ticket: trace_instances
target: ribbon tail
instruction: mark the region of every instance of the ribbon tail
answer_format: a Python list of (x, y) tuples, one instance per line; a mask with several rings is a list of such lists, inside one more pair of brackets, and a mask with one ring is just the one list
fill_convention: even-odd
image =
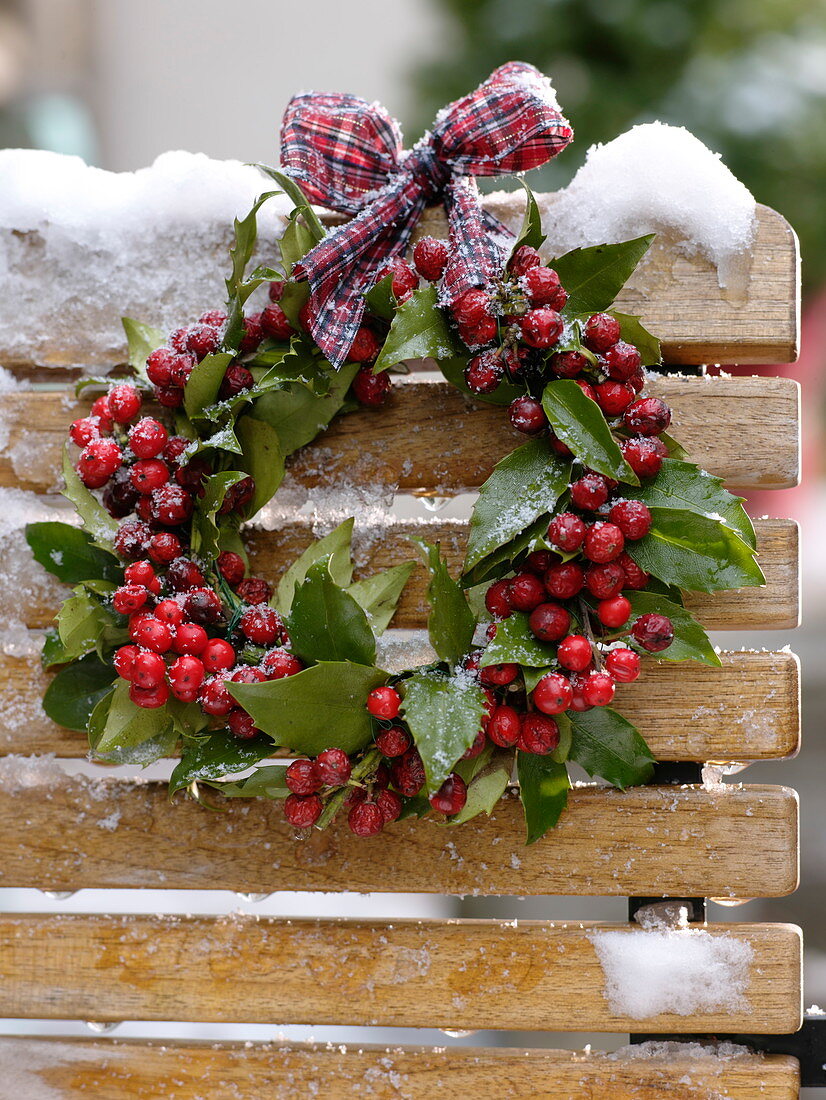
[[(490, 216), (482, 209), (478, 189), (472, 177), (454, 177), (445, 188), (444, 198), (449, 224), (449, 257), (443, 280), (442, 303), (450, 307), (470, 289), (487, 285), (502, 273), (505, 261), (504, 251), (489, 232)], [(498, 237), (504, 227), (495, 219)]]

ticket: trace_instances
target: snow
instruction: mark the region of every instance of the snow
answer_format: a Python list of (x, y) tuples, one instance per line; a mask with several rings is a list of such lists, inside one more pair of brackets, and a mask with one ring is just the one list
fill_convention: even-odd
[(639, 1019), (670, 1013), (684, 1016), (699, 1013), (731, 1013), (746, 1006), (745, 994), (749, 983), (749, 967), (755, 953), (750, 944), (729, 934), (714, 934), (694, 928), (689, 929), (630, 931), (593, 931), (587, 936), (594, 947), (605, 977), (605, 996), (613, 1013)]
[(31, 789), (55, 786), (66, 782), (66, 774), (57, 762), (53, 754), (26, 757), (21, 755), (12, 754), (0, 758), (0, 787), (8, 793), (14, 794)]
[[(47, 365), (107, 366), (124, 359), (125, 343), (120, 319), (124, 314), (167, 331), (223, 303), (233, 218), (245, 215), (258, 195), (273, 187), (257, 169), (234, 161), (220, 161), (187, 152), (165, 152), (150, 166), (134, 172), (113, 173), (86, 165), (80, 158), (43, 151), (0, 150), (0, 270), (0, 347), (8, 360), (32, 360)], [(259, 230), (264, 243), (280, 236), (291, 204), (283, 196), (270, 200), (259, 213)], [(266, 248), (268, 261), (277, 258)]]
[(549, 247), (556, 256), (577, 247), (622, 241), (648, 233), (665, 231), (679, 243), (687, 255), (701, 254), (717, 267), (720, 286), (727, 286), (735, 257), (749, 248), (754, 236), (756, 205), (753, 196), (712, 151), (686, 129), (655, 122), (635, 126), (607, 144), (591, 146), (584, 164), (567, 187), (549, 199), (541, 213)]

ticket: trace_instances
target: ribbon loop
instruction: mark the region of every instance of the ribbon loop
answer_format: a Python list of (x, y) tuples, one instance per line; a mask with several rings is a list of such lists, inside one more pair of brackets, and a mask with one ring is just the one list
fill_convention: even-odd
[(560, 112), (550, 81), (531, 65), (515, 61), (500, 67), (478, 88), (440, 111), (431, 131), (407, 153), (403, 152), (400, 126), (381, 106), (350, 95), (303, 93), (290, 100), (282, 125), (282, 166), (300, 184), (311, 201), (354, 216), (352, 221), (331, 231), (294, 269), (294, 277), (308, 279), (311, 288), (312, 330), (316, 342), (335, 366), (343, 366), (365, 311), (364, 293), (373, 285), (388, 262), (403, 254), (425, 205), (441, 200), (448, 210), (451, 250), (443, 285), (443, 299), (451, 305), (469, 288), (485, 285), (501, 271), (505, 254), (492, 238), (472, 177), (522, 172), (538, 166), (560, 153), (573, 138), (573, 131)]

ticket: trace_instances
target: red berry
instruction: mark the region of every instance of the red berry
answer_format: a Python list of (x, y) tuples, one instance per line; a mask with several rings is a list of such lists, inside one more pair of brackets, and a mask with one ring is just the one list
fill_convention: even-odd
[(612, 315), (605, 313), (599, 313), (591, 316), (586, 323), (584, 329), (584, 343), (591, 350), (597, 352), (606, 352), (620, 340), (620, 323)]
[(116, 652), (113, 661), (117, 674), (125, 680), (131, 680), (135, 659), (140, 652), (136, 645), (122, 645)]
[(156, 457), (164, 448), (168, 440), (168, 433), (165, 427), (158, 421), (151, 417), (144, 417), (129, 430), (129, 445), (138, 459), (151, 459)]
[(184, 557), (179, 557), (170, 564), (166, 574), (166, 583), (173, 592), (183, 592), (205, 585), (205, 579), (200, 569), (195, 563)]
[(533, 306), (552, 306), (556, 309), (564, 305), (564, 299), (559, 306), (561, 285), (558, 275), (553, 269), (539, 265), (529, 269), (523, 277), (526, 295)]
[(215, 677), (204, 682), (197, 697), (202, 710), (209, 715), (217, 717), (226, 717), (236, 706), (235, 701), (229, 693), (222, 679)]
[(339, 748), (334, 747), (323, 750), (317, 757), (316, 765), (323, 784), (331, 786), (344, 786), (350, 778), (352, 769), (351, 763), (346, 752)]
[(210, 460), (201, 455), (192, 458), (180, 466), (175, 472), (175, 481), (183, 488), (200, 496), (203, 496), (203, 484), (213, 471), (213, 465)]
[(114, 440), (106, 438), (94, 439), (82, 450), (77, 463), (77, 471), (84, 484), (89, 488), (101, 488), (121, 464), (122, 460), (122, 451)]
[(155, 562), (161, 564), (167, 564), (178, 558), (181, 554), (182, 546), (179, 538), (170, 532), (159, 532), (151, 537), (148, 547), (148, 555)]
[(596, 402), (606, 415), (610, 417), (620, 416), (634, 400), (634, 391), (628, 384), (612, 381), (606, 381), (595, 386)]
[(322, 779), (317, 766), (314, 761), (307, 759), (296, 759), (290, 763), (285, 772), (285, 783), (291, 792), (300, 795), (308, 795), (316, 793), (323, 785)]
[(583, 379), (576, 379), (575, 383), (588, 398), (596, 402), (597, 396), (595, 389), (588, 382)]
[(262, 669), (252, 666), (247, 665), (238, 669), (230, 675), (230, 680), (235, 683), (241, 683), (248, 684), (265, 682), (268, 678)]
[(525, 245), (521, 245), (516, 251), (509, 261), (508, 268), (511, 273), (518, 278), (524, 275), (530, 270), (542, 264), (541, 256), (538, 251), (531, 246)]
[(175, 526), (185, 523), (192, 515), (194, 504), (192, 496), (178, 485), (168, 482), (153, 490), (150, 496), (150, 503), (152, 520), (165, 526)]
[(198, 655), (202, 653), (208, 642), (208, 635), (202, 626), (186, 623), (177, 627), (173, 647), (174, 651), (180, 654)]
[(167, 670), (172, 692), (178, 699), (184, 697), (188, 701), (194, 700), (205, 678), (205, 669), (203, 664), (197, 657), (189, 655), (179, 656)]
[(469, 348), (474, 348), (490, 344), (498, 332), (496, 320), (491, 316), (474, 326), (459, 326), (460, 337)]
[(165, 599), (157, 604), (154, 611), (155, 617), (171, 626), (177, 627), (183, 623), (184, 614), (181, 606), (175, 599)]
[(671, 421), (671, 411), (668, 405), (660, 399), (655, 397), (648, 397), (636, 401), (628, 407), (623, 417), (623, 422), (628, 429), (646, 437), (659, 435), (667, 429)]
[(348, 361), (368, 364), (372, 364), (378, 356), (381, 346), (379, 339), (374, 331), (366, 325), (362, 325), (358, 329), (354, 340), (347, 354)]
[(604, 563), (615, 560), (624, 550), (624, 537), (620, 528), (615, 523), (607, 523), (597, 521), (589, 528), (584, 541), (583, 552), (586, 558), (597, 563)]
[(563, 329), (562, 319), (557, 311), (543, 307), (529, 310), (519, 321), (523, 341), (531, 347), (544, 349), (550, 347), (558, 341)]
[(606, 351), (601, 359), (601, 365), (610, 378), (623, 382), (637, 374), (641, 366), (641, 356), (636, 347), (621, 340)]
[(589, 473), (580, 478), (571, 485), (571, 500), (574, 506), (583, 510), (595, 511), (607, 502), (609, 494), (608, 484), (603, 476), (595, 473)]
[(510, 582), (506, 580), (500, 580), (490, 586), (485, 595), (485, 606), (489, 613), (496, 619), (504, 619), (509, 617), (512, 611), (509, 596)]
[(570, 707), (573, 694), (570, 680), (560, 672), (549, 672), (547, 676), (543, 676), (534, 689), (532, 698), (535, 706), (539, 708), (543, 714), (561, 714)]
[(633, 559), (626, 551), (616, 561), (621, 565), (625, 574), (625, 582), (622, 587), (634, 590), (641, 590), (647, 587), (650, 580), (650, 574), (644, 571)]
[(520, 751), (527, 753), (539, 755), (546, 755), (554, 750), (559, 744), (559, 729), (556, 721), (552, 718), (543, 714), (529, 713), (522, 718), (521, 729), (517, 744)]
[(624, 457), (634, 472), (639, 477), (648, 477), (655, 476), (661, 469), (663, 458), (667, 457), (668, 451), (664, 444), (659, 440), (647, 438), (636, 438), (624, 441), (621, 445), (621, 451)]
[(147, 459), (138, 461), (131, 467), (130, 478), (134, 488), (143, 495), (148, 495), (165, 484), (169, 480), (170, 472), (166, 464), (158, 459)]
[(424, 766), (417, 748), (411, 748), (400, 757), (392, 761), (390, 769), (393, 784), (404, 797), (415, 797), (424, 786), (425, 778)]
[(223, 613), (223, 607), (219, 596), (212, 589), (203, 587), (190, 590), (186, 596), (185, 605), (185, 612), (192, 621), (204, 625), (214, 624), (220, 619)]
[(203, 312), (198, 319), (198, 323), (209, 325), (215, 328), (221, 328), (227, 323), (227, 315), (223, 310), (217, 309), (214, 309)]
[(130, 564), (124, 570), (125, 579), (127, 583), (141, 585), (156, 593), (160, 590), (160, 583), (157, 578), (153, 567), (149, 561), (141, 561)]
[(672, 644), (674, 637), (674, 631), (672, 622), (668, 617), (654, 613), (647, 613), (638, 618), (632, 628), (631, 632), (636, 641), (649, 652), (659, 652), (664, 650)]
[(253, 643), (264, 646), (270, 645), (277, 641), (285, 641), (283, 622), (274, 609), (259, 605), (248, 609), (243, 614), (239, 622), (239, 627), (242, 633)]
[(582, 567), (577, 562), (568, 562), (553, 566), (547, 570), (544, 576), (544, 585), (548, 594), (557, 599), (571, 599), (581, 591), (584, 583), (584, 575)]
[(496, 389), (503, 376), (503, 370), (500, 358), (496, 353), (488, 351), (475, 356), (469, 361), (464, 373), (465, 381), (472, 392), (479, 394), (489, 393)]
[(395, 792), (387, 790), (381, 790), (374, 794), (376, 804), (382, 813), (384, 824), (388, 824), (398, 819), (402, 811), (403, 805), (401, 797)]
[(624, 625), (627, 621), (631, 613), (631, 603), (626, 597), (619, 595), (600, 602), (597, 611), (600, 622), (607, 627), (616, 629)]
[(487, 735), (493, 743), (502, 748), (507, 748), (515, 745), (521, 732), (521, 717), (514, 708), (506, 705), (502, 705), (495, 708), (487, 726)]
[(169, 697), (169, 688), (165, 682), (161, 682), (155, 688), (141, 688), (135, 684), (130, 684), (129, 697), (138, 706), (148, 709), (155, 709), (165, 705)]
[(118, 384), (111, 388), (108, 395), (108, 406), (114, 420), (118, 423), (123, 424), (127, 423), (135, 417), (141, 408), (141, 397), (139, 391), (131, 384)]
[(315, 319), (315, 314), (314, 307), (309, 299), (300, 308), (298, 314), (298, 320), (300, 327), (306, 331), (310, 332)]
[(401, 696), (392, 686), (382, 686), (372, 690), (367, 697), (367, 710), (375, 718), (386, 720), (394, 720), (400, 712)]
[(479, 729), (472, 744), (463, 754), (461, 758), (464, 760), (473, 759), (480, 755), (485, 748), (487, 743), (487, 737), (484, 729)]
[(352, 390), (357, 400), (363, 405), (370, 407), (379, 407), (385, 402), (391, 387), (391, 381), (387, 373), (383, 371), (374, 375), (370, 366), (365, 366), (359, 370), (352, 382)]
[(611, 674), (616, 682), (623, 683), (629, 683), (634, 681), (639, 677), (641, 661), (639, 655), (629, 648), (617, 648), (609, 652), (605, 662), (607, 671)]
[(511, 580), (508, 589), (508, 599), (511, 607), (517, 611), (530, 612), (545, 600), (546, 593), (542, 581), (532, 573), (523, 572), (519, 574)]
[(589, 360), (579, 352), (575, 351), (556, 352), (549, 360), (551, 368), (558, 377), (571, 379), (580, 375), (584, 370), (590, 366)]
[(390, 728), (380, 730), (376, 735), (375, 740), (376, 744), (383, 756), (390, 759), (403, 755), (411, 746), (412, 740), (408, 732), (399, 726), (391, 726)]
[(70, 438), (73, 443), (79, 447), (84, 447), (100, 436), (98, 419), (91, 416), (75, 420), (72, 424), (69, 431)]
[(263, 659), (262, 666), (269, 680), (275, 680), (294, 675), (303, 670), (304, 666), (300, 660), (287, 650), (278, 648), (269, 651)]
[(231, 363), (226, 370), (219, 389), (218, 396), (219, 400), (226, 401), (254, 387), (254, 377), (249, 369), (241, 363)]
[(113, 607), (118, 613), (126, 615), (133, 613), (143, 607), (146, 602), (148, 595), (147, 589), (138, 585), (129, 584), (116, 589), (112, 596)]
[(549, 440), (552, 450), (561, 457), (568, 457), (572, 456), (572, 452), (562, 440), (557, 437), (555, 433), (551, 432), (549, 435)]
[(524, 561), (524, 569), (542, 578), (548, 569), (559, 562), (559, 555), (549, 550), (537, 550), (531, 552)]
[(480, 674), (480, 680), (483, 685), (490, 687), (498, 687), (505, 686), (513, 682), (517, 677), (519, 670), (519, 665), (511, 663), (497, 664), (489, 665), (481, 669)]
[(213, 673), (230, 669), (235, 664), (236, 656), (234, 648), (224, 639), (215, 638), (208, 641), (206, 645), (201, 652), (201, 659), (208, 672)]
[(428, 236), (420, 239), (413, 248), (413, 261), (418, 272), (423, 278), (431, 282), (437, 282), (441, 277), (448, 261), (448, 247), (446, 242)]
[(284, 806), (284, 812), (288, 822), (296, 828), (308, 828), (315, 824), (323, 811), (323, 803), (317, 795), (312, 795), (308, 797), (302, 797), (292, 794), (285, 799)]
[(585, 585), (593, 596), (600, 600), (615, 597), (626, 585), (626, 576), (623, 568), (618, 559), (602, 564), (592, 564), (585, 572)]
[(272, 587), (262, 578), (247, 578), (237, 586), (237, 594), (243, 601), (252, 605), (265, 604), (271, 600), (273, 593)]
[(156, 386), (164, 387), (171, 384), (173, 370), (177, 356), (175, 352), (168, 348), (158, 348), (150, 354), (146, 362), (148, 379)]
[(448, 816), (455, 815), (463, 809), (467, 800), (467, 788), (463, 779), (456, 773), (451, 773), (438, 790), (429, 797), (429, 801), (435, 810)]
[(483, 289), (469, 289), (452, 305), (452, 312), (457, 325), (462, 326), (476, 327), (491, 320), (492, 316), (488, 294)]
[(592, 658), (592, 647), (590, 641), (582, 635), (569, 635), (559, 645), (557, 655), (560, 664), (569, 670), (578, 672), (586, 669)]
[(155, 400), (165, 408), (179, 408), (183, 403), (183, 389), (179, 387), (156, 387), (154, 393)]
[(509, 417), (513, 427), (524, 434), (535, 435), (547, 429), (549, 422), (540, 401), (528, 395), (524, 395), (513, 399), (509, 409)]
[(581, 689), (583, 698), (586, 704), (595, 707), (608, 706), (613, 699), (615, 692), (615, 683), (613, 678), (609, 673), (596, 671), (590, 673), (585, 679)]
[(571, 620), (569, 612), (559, 604), (548, 602), (541, 604), (532, 611), (529, 618), (529, 625), (532, 632), (541, 642), (554, 642), (564, 637), (570, 627)]
[(199, 362), (207, 356), (216, 352), (221, 345), (222, 327), (206, 323), (201, 321), (192, 326), (189, 330), (186, 343), (186, 348)]
[(286, 286), (285, 281), (281, 280), (274, 280), (269, 283), (268, 290), (268, 294), (270, 301), (277, 302), (281, 300)]
[(131, 633), (133, 642), (144, 648), (149, 649), (158, 654), (166, 653), (171, 647), (173, 635), (168, 624), (156, 618), (149, 616), (137, 623)]
[(146, 524), (136, 520), (128, 520), (120, 524), (114, 539), (114, 549), (121, 558), (140, 558), (151, 537), (151, 530)]
[(261, 342), (264, 336), (260, 313), (246, 316), (243, 321), (244, 333), (239, 346), (239, 355), (246, 355), (257, 349)]
[(289, 340), (295, 330), (281, 307), (277, 304), (273, 304), (263, 310), (261, 314), (261, 327), (265, 336), (278, 341)]
[(410, 297), (419, 285), (419, 279), (413, 267), (401, 258), (392, 262), (385, 270), (384, 274), (392, 274), (392, 292), (398, 303), (402, 303)]
[(639, 394), (643, 389), (645, 385), (645, 376), (643, 371), (640, 370), (627, 380), (627, 384), (634, 390), (635, 394)]
[(585, 537), (587, 529), (586, 525), (582, 519), (573, 513), (568, 512), (557, 515), (548, 526), (548, 540), (565, 553), (571, 553), (579, 549)]
[(248, 740), (257, 736), (262, 732), (255, 725), (252, 717), (245, 711), (241, 708), (236, 708), (231, 711), (227, 717), (227, 724), (231, 733), (237, 738), (243, 740)]
[(637, 540), (648, 534), (652, 521), (650, 510), (642, 501), (634, 500), (625, 500), (614, 504), (609, 513), (609, 518), (613, 524), (617, 525), (626, 539)]
[(374, 801), (363, 801), (353, 806), (348, 812), (348, 826), (355, 835), (365, 838), (379, 834), (385, 823), (384, 816), (379, 806)]
[(224, 551), (219, 556), (217, 560), (217, 568), (221, 575), (232, 588), (236, 587), (243, 579), (246, 570), (244, 562), (239, 554), (229, 551)]

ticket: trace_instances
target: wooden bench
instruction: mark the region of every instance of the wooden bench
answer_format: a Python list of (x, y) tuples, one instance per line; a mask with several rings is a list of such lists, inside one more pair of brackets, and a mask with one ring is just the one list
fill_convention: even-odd
[[(787, 1034), (802, 1024), (800, 930), (781, 924), (708, 924), (710, 936), (750, 946), (742, 998), (734, 1005), (641, 1018), (617, 1009), (607, 990), (598, 934), (647, 935), (634, 925), (533, 921), (404, 919), (290, 920), (251, 917), (0, 915), (0, 1015), (15, 1018), (178, 1021), (674, 1034)], [(180, 796), (170, 805), (163, 784), (117, 779), (60, 778), (47, 763), (17, 784), (0, 764), (0, 885), (67, 892), (85, 888), (225, 889), (248, 892), (405, 890), (458, 895), (598, 895), (652, 898), (772, 898), (793, 892), (798, 878), (797, 798), (784, 786), (654, 785), (622, 793), (592, 786), (575, 789), (561, 826), (527, 849), (516, 799), (456, 830), (405, 820), (367, 843), (340, 826), (296, 842), (277, 804), (228, 802), (224, 814), (211, 814)], [(789, 1056), (707, 1051), (693, 1044), (604, 1054), (517, 1048), (414, 1048), (9, 1038), (0, 1039), (0, 1078), (16, 1085), (7, 1095), (32, 1096), (130, 1098), (388, 1097), (661, 1098), (731, 1097), (782, 1100), (798, 1095), (798, 1063)], [(477, 487), (516, 440), (500, 410), (472, 403), (443, 384), (412, 375), (378, 417), (366, 411), (342, 417), (292, 465), (293, 477), (311, 489), (353, 472), (404, 493), (451, 495)], [(622, 696), (623, 711), (638, 724), (661, 762), (745, 762), (790, 757), (800, 743), (797, 658), (782, 651), (724, 653), (722, 667), (656, 664)], [(632, 283), (625, 299), (661, 337), (669, 365), (792, 359), (797, 345), (798, 261), (794, 235), (780, 216), (762, 207), (746, 299), (734, 308), (709, 265), (659, 243), (657, 302)], [(785, 379), (664, 376), (652, 387), (674, 407), (674, 433), (698, 462), (742, 491), (793, 486), (799, 475), (798, 386)], [(798, 622), (798, 536), (792, 521), (766, 518), (756, 524), (767, 588), (691, 598), (691, 607), (709, 629), (793, 628)], [(65, 393), (36, 389), (0, 396), (10, 440), (0, 460), (0, 486), (53, 492), (70, 408)], [(27, 718), (0, 730), (0, 752), (72, 759), (85, 756), (83, 737), (53, 726), (37, 708), (47, 680), (34, 657), (0, 657), (0, 694)], [(309, 523), (297, 516), (275, 534), (257, 529), (248, 537), (255, 570), (274, 577), (312, 539)], [(410, 556), (405, 536), (422, 524), (392, 520), (368, 554), (367, 570)], [(423, 627), (425, 574), (417, 569), (393, 625)], [(433, 518), (426, 530), (458, 565), (465, 533), (463, 523)], [(19, 610), (28, 628), (39, 631), (57, 610), (46, 598)], [(24, 430), (27, 434), (27, 462), (14, 457)], [(324, 474), (312, 455), (323, 447)], [(20, 373), (42, 378), (33, 363)]]

